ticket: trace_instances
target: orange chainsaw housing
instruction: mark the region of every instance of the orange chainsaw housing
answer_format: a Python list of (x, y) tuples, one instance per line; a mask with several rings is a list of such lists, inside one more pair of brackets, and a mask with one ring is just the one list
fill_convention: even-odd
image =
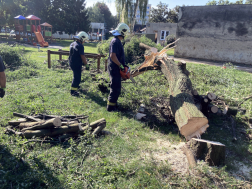
[(125, 66), (124, 71), (120, 70), (120, 74), (123, 79), (125, 80), (130, 78), (130, 72), (128, 71), (128, 67), (126, 67)]

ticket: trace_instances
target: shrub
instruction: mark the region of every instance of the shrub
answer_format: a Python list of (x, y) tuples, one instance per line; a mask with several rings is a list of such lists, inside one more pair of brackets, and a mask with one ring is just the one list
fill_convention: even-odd
[[(166, 40), (166, 45), (170, 44), (171, 43), (175, 42), (176, 38), (174, 35), (170, 35), (166, 37), (165, 42)], [(175, 44), (174, 44), (169, 47), (171, 47), (175, 46)]]
[[(159, 51), (163, 48), (162, 47), (161, 45), (157, 45), (150, 39), (143, 35), (141, 37), (134, 35), (130, 35), (125, 38), (124, 53), (125, 51), (125, 62), (130, 64), (135, 61), (138, 60), (141, 62), (142, 62), (144, 61), (144, 57), (142, 56), (144, 53), (144, 51), (139, 48), (139, 43), (143, 43), (152, 47), (156, 47)], [(101, 54), (107, 55), (109, 52), (109, 47), (110, 43), (113, 38), (114, 37), (112, 37), (107, 40), (105, 40), (99, 43), (98, 46), (98, 52)]]
[(7, 44), (2, 43), (1, 45), (0, 43), (0, 55), (2, 58), (6, 66), (10, 68), (18, 67), (22, 65), (23, 63), (21, 54), (21, 50), (17, 47), (12, 47)]

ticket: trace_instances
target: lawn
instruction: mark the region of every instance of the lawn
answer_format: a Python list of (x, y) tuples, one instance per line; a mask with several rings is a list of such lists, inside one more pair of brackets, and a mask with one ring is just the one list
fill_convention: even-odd
[[(52, 69), (47, 69), (47, 49), (54, 50), (59, 49), (43, 48), (39, 52), (37, 48), (17, 46), (23, 53), (28, 65), (6, 70), (7, 78), (7, 89), (6, 96), (0, 100), (0, 115), (1, 119), (0, 138), (0, 188), (148, 188), (250, 188), (250, 176), (240, 173), (241, 164), (251, 169), (252, 154), (252, 143), (240, 131), (249, 131), (246, 118), (252, 117), (252, 103), (249, 99), (241, 105), (247, 110), (245, 115), (238, 114), (236, 118), (238, 139), (237, 143), (232, 143), (232, 131), (229, 121), (223, 116), (210, 115), (210, 126), (201, 138), (220, 142), (226, 145), (226, 167), (209, 167), (203, 162), (199, 162), (197, 168), (191, 169), (181, 166), (186, 157), (181, 154), (176, 154), (179, 150), (178, 146), (184, 144), (185, 140), (179, 133), (175, 123), (168, 123), (166, 118), (162, 116), (161, 111), (158, 107), (153, 105), (153, 101), (163, 103), (168, 97), (168, 85), (161, 71), (149, 71), (135, 78), (137, 85), (129, 83), (123, 83), (122, 93), (119, 98), (119, 102), (125, 111), (114, 113), (110, 113), (106, 111), (108, 93), (102, 93), (98, 88), (99, 83), (91, 79), (89, 71), (83, 71), (81, 86), (84, 92), (80, 98), (70, 96), (70, 89), (72, 78), (72, 70), (56, 69), (58, 56), (52, 56), (53, 64)], [(94, 138), (87, 136), (81, 136), (76, 139), (71, 139), (64, 143), (53, 144), (37, 143), (32, 142), (24, 144), (27, 139), (4, 134), (8, 121), (14, 119), (13, 112), (17, 112), (29, 115), (41, 113), (57, 115), (64, 115), (83, 114), (89, 116), (89, 123), (104, 117), (107, 123), (106, 130), (112, 134)], [(188, 63), (187, 66), (193, 86), (201, 94), (205, 94), (210, 91), (223, 98), (230, 105), (234, 105), (252, 93), (252, 74), (236, 70), (231, 65), (224, 69), (218, 67)], [(141, 121), (137, 121), (134, 116), (141, 103), (146, 104), (147, 118)], [(96, 53), (97, 49), (95, 43), (85, 43), (85, 52)], [(56, 42), (67, 50), (71, 41)], [(109, 80), (107, 73), (103, 72), (96, 77)], [(96, 64), (91, 64), (91, 69), (96, 69)], [(103, 60), (100, 68), (104, 70)], [(173, 51), (169, 50), (169, 55), (173, 55)]]

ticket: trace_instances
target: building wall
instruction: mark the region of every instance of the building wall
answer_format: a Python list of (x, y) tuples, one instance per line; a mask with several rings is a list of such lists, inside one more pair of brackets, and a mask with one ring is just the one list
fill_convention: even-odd
[(161, 43), (165, 41), (165, 35), (164, 38), (161, 38), (162, 32), (168, 33), (167, 32), (168, 30), (170, 36), (171, 35), (176, 36), (177, 26), (177, 24), (175, 23), (147, 23), (146, 26), (146, 33), (149, 34), (156, 34), (157, 42), (157, 44)]
[(176, 38), (180, 38), (175, 49), (175, 56), (178, 57), (198, 58), (202, 59), (228, 62), (252, 64), (252, 5), (227, 5), (222, 6), (218, 5), (219, 6), (184, 7), (180, 8), (179, 16), (179, 20)]

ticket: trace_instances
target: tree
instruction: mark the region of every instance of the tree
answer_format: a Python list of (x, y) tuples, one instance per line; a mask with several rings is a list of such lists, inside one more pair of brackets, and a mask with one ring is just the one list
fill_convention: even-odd
[(152, 8), (152, 10), (150, 16), (149, 22), (155, 22), (153, 23), (162, 22), (168, 22), (168, 13), (169, 13), (168, 9), (168, 5), (164, 3), (160, 2), (159, 3), (157, 6), (157, 8)]
[(48, 13), (49, 15), (49, 20), (50, 22), (53, 26), (54, 31), (63, 31), (68, 34), (74, 34), (79, 31), (85, 31), (87, 32), (89, 30), (90, 22), (88, 19), (88, 13), (86, 8), (85, 7), (85, 0), (53, 0), (52, 2), (51, 0), (52, 6), (52, 7)]
[(20, 5), (20, 0), (0, 0), (0, 25), (8, 25), (10, 26), (14, 24), (14, 17), (22, 13), (22, 7)]
[[(225, 5), (240, 4), (244, 4), (243, 2), (243, 0), (239, 0), (234, 3), (230, 2), (227, 0), (219, 0), (218, 2), (214, 0), (210, 1), (205, 5)], [(252, 4), (252, 0), (246, 0), (246, 1), (245, 5), (246, 4)]]
[(168, 15), (168, 19), (167, 19), (169, 23), (178, 23), (178, 18), (179, 10), (180, 6), (176, 6), (175, 8), (171, 9), (169, 9)]
[(105, 3), (98, 2), (92, 7), (88, 8), (88, 11), (89, 19), (91, 22), (104, 23), (106, 24), (107, 28), (109, 28), (114, 27), (116, 23), (115, 22), (115, 18), (111, 13), (108, 7)]
[[(137, 8), (139, 7), (140, 13), (140, 17), (143, 21), (146, 15), (146, 12), (147, 8), (148, 0), (138, 0), (134, 1), (130, 0), (116, 0), (116, 8), (118, 13), (124, 13), (119, 15), (121, 16), (125, 23), (129, 24), (131, 30), (133, 33), (133, 29), (136, 21)], [(130, 16), (130, 19), (127, 18)]]
[(180, 6), (176, 6), (176, 7), (172, 9), (168, 9), (168, 5), (164, 3), (160, 2), (157, 6), (157, 8), (152, 8), (152, 9), (149, 22), (161, 22), (165, 23), (167, 22), (172, 23), (176, 23), (178, 22), (178, 18), (179, 10)]

